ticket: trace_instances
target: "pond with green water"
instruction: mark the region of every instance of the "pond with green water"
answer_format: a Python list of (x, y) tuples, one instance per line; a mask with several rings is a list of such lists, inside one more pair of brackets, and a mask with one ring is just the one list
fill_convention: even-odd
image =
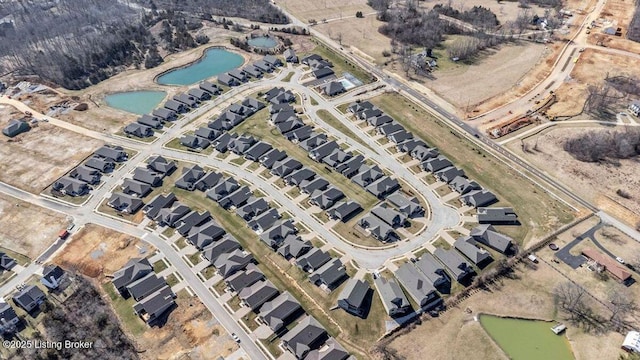
[(134, 91), (130, 92), (124, 92), (111, 94), (106, 96), (105, 100), (108, 106), (136, 114), (141, 115), (151, 113), (165, 97), (166, 93), (162, 91)]
[(170, 71), (157, 78), (157, 83), (164, 85), (190, 85), (231, 70), (238, 67), (243, 64), (244, 60), (241, 55), (219, 48), (211, 48), (206, 50), (202, 58), (198, 61), (187, 66)]

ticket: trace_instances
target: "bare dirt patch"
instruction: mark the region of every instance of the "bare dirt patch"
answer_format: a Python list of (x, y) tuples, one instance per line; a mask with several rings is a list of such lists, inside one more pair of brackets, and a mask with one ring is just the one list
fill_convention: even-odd
[(69, 222), (64, 215), (31, 204), (4, 194), (0, 194), (0, 245), (11, 250), (27, 256), (32, 259), (34, 259), (56, 240), (58, 232), (62, 229), (66, 228)]
[[(588, 42), (595, 45), (601, 43), (606, 47), (618, 49), (640, 54), (640, 43), (630, 40), (626, 37), (629, 29), (630, 22), (635, 12), (635, 2), (631, 1), (617, 0), (608, 0), (605, 4), (602, 11), (596, 20), (596, 27), (593, 28), (588, 38)], [(603, 27), (610, 25), (621, 28), (622, 36), (609, 35), (602, 33)]]
[(367, 5), (367, 0), (284, 0), (279, 2), (279, 5), (296, 17), (305, 22), (314, 19), (320, 23), (324, 18), (326, 20), (351, 16), (355, 16), (357, 11), (362, 11), (364, 14), (375, 11)]
[(375, 15), (370, 15), (363, 18), (352, 18), (334, 21), (324, 24), (321, 23), (313, 28), (317, 30), (336, 41), (340, 42), (344, 47), (349, 47), (351, 51), (358, 55), (362, 55), (378, 64), (384, 63), (387, 59), (382, 54), (384, 50), (391, 51), (391, 39), (378, 32), (378, 28), (384, 24), (376, 19)]
[[(154, 248), (138, 239), (125, 234), (96, 225), (88, 224), (75, 234), (64, 250), (57, 255), (54, 261), (62, 266), (74, 269), (89, 277), (101, 280), (105, 279), (105, 275), (110, 275), (121, 268), (129, 259), (137, 257), (144, 257), (153, 252)], [(141, 253), (140, 249), (146, 249), (145, 253)]]
[[(4, 182), (33, 193), (39, 193), (59, 177), (70, 170), (102, 144), (102, 142), (50, 124), (41, 122), (34, 128), (9, 140), (3, 136), (0, 148), (0, 180)], [(4, 127), (9, 119), (18, 117), (10, 110), (10, 114), (0, 126)], [(3, 112), (14, 108), (6, 107)]]
[[(576, 128), (558, 127), (543, 131), (538, 135), (523, 140), (527, 147), (532, 149), (537, 145), (538, 150), (524, 153), (519, 142), (508, 144), (509, 148), (562, 182), (578, 194), (599, 206), (602, 201), (601, 197), (607, 198), (618, 204), (618, 207), (627, 208), (637, 217), (624, 219), (632, 225), (636, 224), (640, 219), (637, 214), (640, 214), (640, 174), (637, 170), (637, 159), (625, 159), (619, 160), (619, 165), (607, 163), (588, 163), (579, 161), (563, 150), (563, 145), (566, 140), (583, 132), (593, 130), (606, 131), (607, 127), (601, 126), (590, 128)], [(622, 189), (630, 194), (631, 198), (626, 199), (615, 194), (618, 189)]]

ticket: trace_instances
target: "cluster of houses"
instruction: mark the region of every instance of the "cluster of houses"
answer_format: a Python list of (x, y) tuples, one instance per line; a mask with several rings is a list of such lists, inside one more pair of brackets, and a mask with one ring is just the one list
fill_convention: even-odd
[(235, 69), (228, 72), (218, 75), (217, 80), (219, 84), (230, 87), (237, 86), (248, 81), (251, 78), (257, 79), (262, 78), (263, 74), (270, 73), (274, 71), (277, 68), (283, 65), (282, 61), (274, 55), (266, 55), (262, 59), (244, 67), (243, 69)]
[(370, 213), (358, 220), (358, 225), (364, 229), (367, 229), (374, 238), (382, 242), (387, 242), (399, 240), (400, 236), (394, 230), (400, 228), (410, 225), (410, 219), (424, 216), (425, 211), (419, 201), (416, 197), (408, 197), (403, 193), (398, 191), (388, 196), (386, 201), (393, 206), (388, 206), (386, 203), (380, 204), (371, 209)]
[(305, 65), (309, 66), (312, 71), (313, 76), (317, 79), (321, 79), (326, 78), (330, 76), (334, 76), (333, 64), (329, 61), (325, 59), (321, 56), (317, 54), (311, 54), (301, 59), (300, 62)]
[(133, 306), (133, 312), (149, 325), (160, 319), (161, 315), (174, 306), (176, 294), (174, 294), (164, 278), (157, 276), (153, 269), (153, 267), (146, 258), (133, 258), (126, 263), (122, 268), (113, 274), (112, 283), (115, 289), (125, 298), (133, 298), (136, 302)]
[(3, 135), (8, 136), (6, 137), (12, 138), (22, 133), (29, 131), (31, 127), (28, 122), (24, 119), (11, 119), (8, 124), (4, 127), (2, 131)]
[(184, 146), (195, 151), (201, 151), (213, 145), (218, 152), (227, 152), (230, 143), (238, 136), (227, 131), (238, 125), (257, 112), (265, 107), (265, 104), (253, 98), (247, 98), (240, 102), (229, 105), (216, 119), (211, 121), (205, 126), (199, 128), (192, 134), (186, 134), (180, 139), (180, 143)]
[(175, 163), (161, 156), (152, 156), (147, 160), (146, 167), (139, 167), (134, 170), (130, 178), (125, 178), (120, 186), (121, 192), (113, 192), (107, 203), (107, 205), (120, 213), (129, 214), (134, 214), (144, 206), (143, 199), (154, 189), (163, 185), (163, 179), (173, 173), (177, 167)]
[(122, 147), (116, 146), (105, 145), (96, 150), (90, 158), (82, 164), (75, 168), (69, 173), (58, 179), (53, 183), (52, 188), (53, 191), (67, 196), (76, 197), (85, 195), (89, 193), (93, 186), (100, 183), (101, 175), (112, 172), (117, 164), (125, 161), (129, 158), (126, 152)]
[(463, 204), (476, 208), (489, 205), (497, 201), (496, 196), (488, 190), (484, 189), (476, 182), (467, 178), (463, 170), (458, 168), (446, 157), (440, 154), (437, 148), (431, 147), (422, 140), (416, 138), (394, 119), (368, 101), (352, 103), (348, 108), (357, 120), (365, 121), (370, 125), (375, 127), (378, 134), (382, 135), (395, 144), (398, 151), (409, 154), (414, 159), (419, 160), (421, 169), (430, 172), (439, 180), (447, 183), (450, 188), (460, 194), (460, 199)]
[(166, 101), (163, 107), (153, 110), (151, 114), (145, 114), (140, 117), (134, 122), (127, 125), (123, 128), (123, 132), (128, 135), (140, 138), (150, 137), (154, 135), (154, 130), (158, 130), (163, 128), (165, 123), (176, 120), (179, 114), (185, 113), (198, 107), (202, 102), (210, 100), (215, 96), (219, 95), (223, 91), (218, 86), (207, 81), (203, 81), (198, 87), (189, 89), (186, 93), (175, 94), (173, 98)]
[[(29, 314), (35, 316), (40, 306), (46, 299), (46, 294), (41, 288), (35, 285), (29, 285), (19, 288), (18, 292), (12, 295), (12, 299), (16, 306), (20, 307)], [(5, 302), (0, 302), (0, 333), (6, 336), (14, 335), (21, 321), (12, 306)], [(41, 282), (48, 290), (53, 291), (59, 288), (66, 278), (66, 274), (63, 269), (55, 265), (49, 264), (44, 267)], [(15, 263), (14, 259), (8, 258), (12, 261), (6, 261)]]

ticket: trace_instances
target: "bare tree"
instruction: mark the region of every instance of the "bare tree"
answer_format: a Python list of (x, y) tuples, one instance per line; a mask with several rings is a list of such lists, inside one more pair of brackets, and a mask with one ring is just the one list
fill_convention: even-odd
[(609, 320), (612, 328), (616, 331), (620, 331), (625, 328), (629, 317), (635, 315), (638, 308), (632, 296), (627, 292), (620, 289), (615, 289), (609, 293), (609, 300), (612, 306), (611, 308), (612, 314)]
[(568, 281), (560, 284), (554, 288), (553, 292), (555, 303), (571, 315), (571, 319), (575, 320), (580, 313), (586, 308), (585, 300), (586, 290), (582, 287), (570, 281)]

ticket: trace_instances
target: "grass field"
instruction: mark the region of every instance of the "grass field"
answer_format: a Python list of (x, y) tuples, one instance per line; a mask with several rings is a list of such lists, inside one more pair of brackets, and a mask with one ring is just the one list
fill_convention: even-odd
[(134, 336), (138, 336), (145, 332), (147, 328), (146, 324), (133, 312), (132, 308), (136, 301), (131, 297), (128, 299), (124, 299), (115, 289), (111, 283), (104, 283), (102, 287), (104, 291), (109, 297), (116, 313), (128, 332)]
[(513, 235), (516, 241), (522, 244), (533, 238), (541, 236), (560, 226), (569, 222), (576, 216), (568, 206), (552, 198), (541, 189), (489, 154), (461, 136), (442, 122), (424, 110), (400, 95), (394, 94), (379, 95), (371, 101), (429, 144), (437, 147), (441, 153), (451, 159), (454, 164), (464, 170), (467, 175), (495, 193), (502, 206), (512, 206), (521, 219), (522, 224)]
[(326, 110), (321, 109), (316, 112), (316, 115), (322, 120), (337, 130), (355, 141), (368, 148), (370, 148), (365, 142), (356, 135), (339, 120), (337, 119), (330, 113)]
[[(347, 71), (364, 83), (370, 83), (374, 80), (368, 72), (338, 54), (337, 53), (321, 44), (318, 44), (314, 49), (309, 52), (309, 54), (314, 53), (319, 55), (332, 62), (334, 66), (333, 69), (338, 77), (342, 76)], [(308, 54), (301, 54), (298, 56), (302, 57), (308, 55)], [(314, 39), (313, 41), (318, 41)]]

